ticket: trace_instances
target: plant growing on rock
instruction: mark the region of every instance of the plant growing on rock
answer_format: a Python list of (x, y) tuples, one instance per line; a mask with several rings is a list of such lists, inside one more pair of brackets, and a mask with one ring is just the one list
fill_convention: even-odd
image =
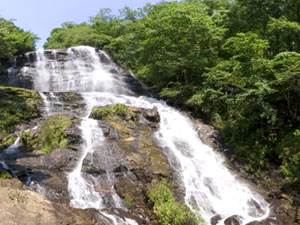
[(176, 201), (174, 197), (172, 192), (165, 181), (162, 181), (146, 192), (149, 198), (154, 205), (154, 213), (158, 216), (159, 220), (162, 225), (174, 225), (193, 224), (199, 222), (195, 217), (189, 210), (186, 205), (183, 204)]
[(91, 113), (90, 117), (96, 119), (109, 119), (109, 118), (117, 116), (118, 117), (122, 117), (122, 118), (128, 115), (129, 116), (133, 114), (128, 110), (126, 105), (122, 104), (111, 104), (113, 105), (108, 105), (100, 107), (94, 107)]
[(42, 104), (40, 97), (36, 91), (20, 88), (16, 88), (10, 87), (0, 86), (0, 133), (9, 133), (19, 124), (25, 121), (38, 117), (39, 113), (38, 106)]
[(68, 138), (65, 132), (71, 125), (72, 121), (71, 122), (72, 117), (67, 115), (55, 115), (50, 117), (42, 123), (40, 130), (36, 133), (29, 132), (25, 132), (21, 134), (21, 138), (23, 145), (32, 150), (40, 150), (44, 153), (48, 153), (55, 149), (61, 148), (65, 148), (68, 143)]
[(10, 173), (6, 171), (2, 172), (0, 172), (0, 178), (5, 179), (12, 179), (12, 177)]
[(45, 153), (49, 153), (52, 149), (62, 148), (66, 147), (68, 140), (67, 136), (63, 132), (68, 129), (71, 125), (71, 118), (70, 116), (62, 115), (56, 115), (47, 119), (43, 124), (41, 128), (40, 138), (42, 151)]

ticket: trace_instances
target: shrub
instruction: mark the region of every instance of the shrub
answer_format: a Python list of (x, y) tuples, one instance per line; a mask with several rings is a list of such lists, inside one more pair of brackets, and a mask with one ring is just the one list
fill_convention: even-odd
[(0, 178), (5, 179), (12, 179), (12, 177), (10, 173), (6, 171), (2, 172), (0, 172)]
[(176, 201), (171, 190), (165, 182), (161, 182), (153, 187), (152, 189), (148, 190), (147, 194), (149, 198), (154, 205), (154, 212), (158, 217), (162, 225), (180, 225), (187, 224), (195, 222), (195, 217), (189, 210), (186, 205), (183, 204)]

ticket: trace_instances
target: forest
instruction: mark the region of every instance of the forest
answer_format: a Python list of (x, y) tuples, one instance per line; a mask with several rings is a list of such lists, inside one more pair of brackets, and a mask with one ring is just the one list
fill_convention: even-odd
[[(44, 47), (50, 49), (60, 49), (80, 45), (89, 45), (106, 51), (117, 63), (130, 70), (158, 96), (173, 105), (192, 112), (202, 118), (206, 118), (220, 131), (225, 145), (234, 150), (236, 159), (246, 164), (249, 171), (264, 169), (269, 163), (277, 165), (285, 176), (296, 182), (300, 182), (300, 10), (300, 1), (276, 0), (187, 0), (175, 2), (162, 2), (154, 5), (148, 4), (143, 8), (136, 10), (124, 7), (118, 15), (113, 15), (110, 9), (100, 9), (98, 14), (90, 17), (90, 20), (79, 24), (64, 22), (61, 27), (53, 29)], [(10, 57), (34, 49), (34, 43), (37, 38), (34, 34), (22, 30), (13, 25), (13, 22), (0, 19), (0, 65), (2, 69)]]

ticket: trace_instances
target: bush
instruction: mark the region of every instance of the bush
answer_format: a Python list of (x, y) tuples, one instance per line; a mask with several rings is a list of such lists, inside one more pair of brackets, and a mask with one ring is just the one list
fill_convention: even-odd
[(183, 204), (176, 201), (171, 190), (165, 182), (163, 182), (154, 186), (152, 189), (148, 190), (147, 194), (149, 198), (154, 205), (154, 212), (158, 217), (162, 225), (180, 225), (187, 224), (195, 222), (195, 217), (189, 210), (187, 206)]
[(12, 179), (12, 177), (10, 173), (6, 171), (2, 172), (0, 172), (0, 178), (5, 179)]

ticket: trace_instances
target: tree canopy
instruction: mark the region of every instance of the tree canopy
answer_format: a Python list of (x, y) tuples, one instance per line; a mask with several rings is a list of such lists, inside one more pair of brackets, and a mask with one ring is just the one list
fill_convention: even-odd
[(9, 60), (15, 55), (20, 55), (33, 50), (35, 49), (35, 42), (38, 38), (38, 37), (30, 32), (26, 32), (20, 28), (16, 26), (15, 26), (13, 22), (0, 17), (0, 71), (2, 71)]

